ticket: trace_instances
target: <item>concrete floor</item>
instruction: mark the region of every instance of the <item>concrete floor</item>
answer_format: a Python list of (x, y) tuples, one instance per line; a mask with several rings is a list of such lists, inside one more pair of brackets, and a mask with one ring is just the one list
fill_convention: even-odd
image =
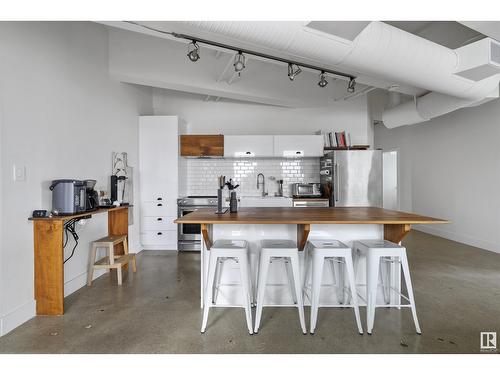
[[(201, 311), (199, 307), (199, 253), (143, 252), (138, 255), (139, 273), (124, 279), (124, 286), (118, 287), (115, 279), (105, 275), (96, 280), (92, 287), (84, 287), (65, 299), (66, 315), (59, 317), (35, 317), (0, 339), (0, 353), (479, 353), (480, 331), (500, 331), (500, 255), (413, 230), (404, 242), (407, 247), (419, 317), (423, 335), (416, 335), (409, 309), (377, 309), (373, 336), (357, 334), (352, 309), (320, 309), (316, 335), (303, 335), (299, 328), (297, 312), (295, 308), (264, 308), (261, 330), (258, 335), (247, 335), (243, 309), (227, 308), (212, 309), (206, 334), (200, 334)], [(362, 318), (365, 325), (365, 309), (362, 307)], [(306, 307), (306, 320), (310, 311)]]

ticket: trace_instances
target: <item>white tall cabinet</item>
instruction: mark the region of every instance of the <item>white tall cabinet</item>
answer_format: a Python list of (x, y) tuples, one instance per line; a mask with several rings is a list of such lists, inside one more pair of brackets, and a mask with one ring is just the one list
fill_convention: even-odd
[(177, 205), (179, 173), (178, 169), (179, 149), (179, 137), (183, 124), (182, 120), (175, 116), (139, 116), (139, 159), (140, 193), (141, 202), (140, 209), (141, 233), (140, 237), (143, 249), (150, 250), (177, 250), (177, 225), (173, 223), (177, 216)]

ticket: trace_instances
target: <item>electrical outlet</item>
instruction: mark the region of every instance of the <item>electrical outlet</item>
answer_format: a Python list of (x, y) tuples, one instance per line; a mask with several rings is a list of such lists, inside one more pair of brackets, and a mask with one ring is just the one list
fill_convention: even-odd
[(18, 182), (22, 182), (26, 181), (26, 167), (24, 166), (19, 166), (13, 165), (13, 181)]

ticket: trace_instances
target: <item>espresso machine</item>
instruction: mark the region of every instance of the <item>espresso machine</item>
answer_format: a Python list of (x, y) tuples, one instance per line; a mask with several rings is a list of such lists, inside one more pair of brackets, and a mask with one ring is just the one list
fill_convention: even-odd
[(88, 179), (90, 180), (84, 180), (86, 201), (86, 209), (87, 211), (91, 211), (95, 210), (99, 208), (99, 194), (94, 188), (96, 184), (96, 180), (92, 180)]

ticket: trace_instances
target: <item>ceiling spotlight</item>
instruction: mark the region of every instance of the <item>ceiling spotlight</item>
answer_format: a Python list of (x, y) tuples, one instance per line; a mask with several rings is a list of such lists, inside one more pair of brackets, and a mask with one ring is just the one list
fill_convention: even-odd
[(246, 57), (241, 53), (243, 52), (239, 51), (238, 52), (237, 56), (236, 54), (234, 60), (234, 64), (233, 64), (235, 72), (236, 72), (241, 75), (241, 71), (245, 68)]
[(347, 90), (349, 93), (354, 93), (355, 89), (356, 82), (354, 78), (350, 78), (348, 85)]
[(196, 42), (196, 41), (193, 40), (188, 46), (188, 50), (187, 57), (188, 57), (190, 61), (195, 62), (199, 60), (200, 58), (199, 47)]
[(293, 81), (297, 75), (301, 73), (302, 70), (301, 69), (298, 65), (290, 63), (288, 65), (288, 76), (291, 81)]
[(328, 82), (326, 78), (326, 75), (324, 71), (321, 71), (320, 76), (319, 74), (320, 79), (318, 83), (319, 86), (323, 88), (324, 87), (328, 84)]

